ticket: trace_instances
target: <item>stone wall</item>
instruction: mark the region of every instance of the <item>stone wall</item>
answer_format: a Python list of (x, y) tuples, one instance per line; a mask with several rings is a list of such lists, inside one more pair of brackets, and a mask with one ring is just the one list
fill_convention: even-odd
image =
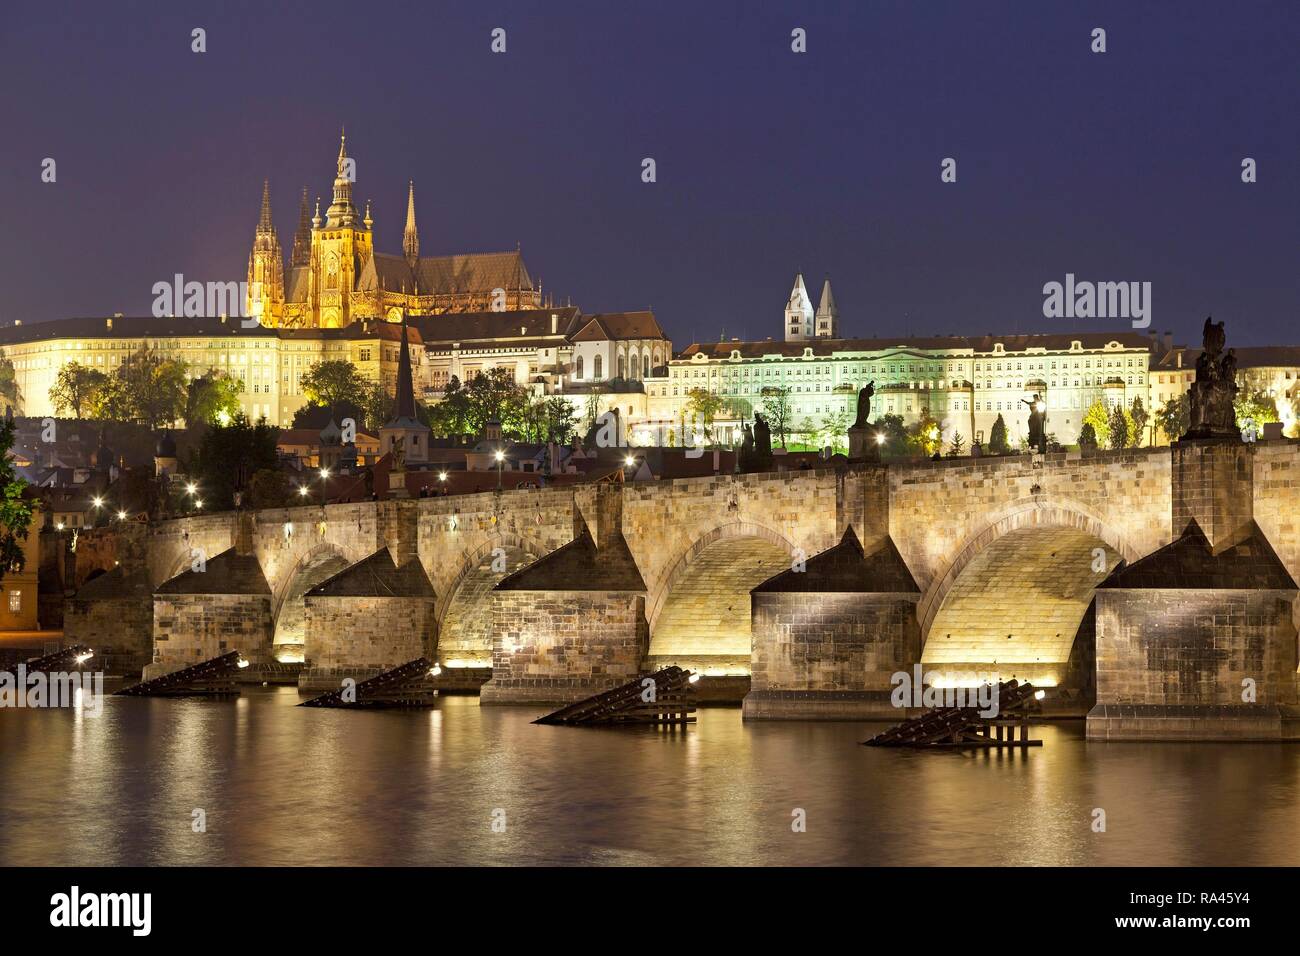
[(86, 645), (95, 651), (94, 668), (112, 676), (137, 677), (153, 657), (153, 605), (150, 596), (139, 596), (84, 598), (71, 598), (65, 602), (63, 620), (63, 638), (65, 643)]
[(626, 592), (500, 590), (493, 592), (493, 677), (481, 690), (482, 704), (517, 703), (553, 705), (576, 701), (627, 682), (640, 673), (648, 642), (644, 597)]
[(1287, 705), (1296, 703), (1297, 633), (1291, 616), (1295, 592), (1167, 589), (1135, 590), (1102, 590), (1097, 591), (1097, 703), (1102, 704), (1153, 704), (1175, 706), (1242, 704), (1243, 679), (1255, 681), (1258, 704)]
[(341, 597), (308, 595), (306, 599), (306, 664), (314, 671), (333, 669), (344, 670), (389, 669), (423, 656), (432, 657), (435, 621), (433, 599), (420, 597)]
[(155, 595), (153, 605), (154, 667), (148, 674), (152, 677), (238, 650), (250, 664), (270, 663), (273, 626), (270, 595), (220, 594), (175, 594), (171, 595)]
[(899, 716), (889, 703), (890, 677), (898, 671), (910, 671), (921, 653), (915, 610), (917, 595), (840, 593), (753, 593), (753, 643), (751, 689), (744, 702), (745, 718), (855, 719)]

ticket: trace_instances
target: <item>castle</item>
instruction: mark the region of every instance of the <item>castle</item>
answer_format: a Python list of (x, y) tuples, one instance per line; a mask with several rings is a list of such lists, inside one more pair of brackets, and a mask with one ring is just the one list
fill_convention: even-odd
[(364, 318), (398, 322), (402, 315), (516, 311), (542, 307), (541, 286), (535, 287), (519, 251), (420, 257), (413, 182), (409, 187), (401, 256), (375, 251), (373, 224), (368, 201), (362, 214), (352, 200), (355, 163), (347, 154), (345, 135), (341, 136), (332, 200), (322, 219), (319, 198), (309, 219), (307, 187), (302, 190), (299, 221), (286, 268), (271, 217), (269, 182), (264, 183), (261, 207), (248, 267), (247, 315), (257, 317), (262, 326), (294, 328), (343, 328)]

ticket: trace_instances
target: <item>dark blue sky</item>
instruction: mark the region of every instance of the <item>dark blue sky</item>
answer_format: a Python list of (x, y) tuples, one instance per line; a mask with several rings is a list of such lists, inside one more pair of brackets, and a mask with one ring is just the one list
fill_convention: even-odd
[[(379, 249), (400, 252), (406, 180), (415, 179), (423, 254), (522, 248), (533, 275), (589, 312), (653, 307), (677, 346), (727, 335), (780, 337), (782, 308), (796, 268), (817, 294), (824, 272), (831, 274), (846, 336), (1124, 327), (1122, 322), (1043, 319), (1041, 285), (1073, 271), (1080, 279), (1152, 281), (1154, 327), (1193, 341), (1207, 312), (1225, 320), (1233, 343), (1300, 342), (1300, 65), (1300, 4), (1282, 3), (843, 2), (806, 3), (454, 2), (450, 3), (21, 3), (8, 5), (0, 33), (1, 322), (150, 310), (152, 284), (177, 272), (196, 279), (243, 279), (264, 176), (271, 179), (276, 224), (287, 257), (301, 184), (328, 198), (341, 123), (358, 164), (355, 197), (373, 200)], [(940, 159), (957, 158), (958, 183), (940, 183)], [(1242, 157), (1258, 160), (1259, 183), (1240, 182)], [(1090, 30), (1105, 27), (1109, 52), (1090, 53)], [(808, 53), (790, 52), (790, 29), (807, 29)], [(491, 54), (489, 32), (507, 29), (508, 53)], [(192, 27), (206, 28), (208, 53), (190, 52)], [(658, 183), (640, 182), (640, 161), (656, 158)], [(40, 162), (56, 158), (58, 183), (40, 182)]]

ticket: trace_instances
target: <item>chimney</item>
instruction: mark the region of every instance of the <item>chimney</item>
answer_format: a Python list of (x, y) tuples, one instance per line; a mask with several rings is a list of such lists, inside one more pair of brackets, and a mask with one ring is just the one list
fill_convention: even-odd
[(1164, 333), (1164, 346), (1167, 351), (1171, 351), (1174, 346), (1172, 331), (1166, 330)]
[(551, 317), (551, 334), (557, 334), (558, 330), (558, 314), (552, 312)]

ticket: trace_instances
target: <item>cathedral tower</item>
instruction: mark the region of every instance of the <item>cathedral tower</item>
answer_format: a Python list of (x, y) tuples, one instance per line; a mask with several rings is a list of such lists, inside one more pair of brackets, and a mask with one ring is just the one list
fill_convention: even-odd
[(785, 311), (785, 341), (798, 341), (814, 338), (814, 311), (801, 271), (796, 276)]
[(278, 325), (283, 315), (285, 299), (282, 254), (272, 221), (269, 192), (269, 179), (264, 184), (261, 208), (248, 268), (246, 310), (247, 316), (257, 318), (260, 324), (270, 327)]
[(829, 274), (825, 279), (820, 301), (816, 313), (816, 337), (838, 338), (838, 310), (833, 299)]
[(352, 199), (352, 187), (355, 176), (355, 163), (347, 155), (345, 134), (341, 138), (333, 190), (333, 200), (327, 210), (323, 225), (317, 227), (314, 220), (311, 236), (311, 276), (309, 290), (310, 312), (319, 317), (319, 326), (326, 328), (344, 327), (353, 321), (353, 296), (357, 288), (357, 276), (372, 254), (372, 237), (368, 213), (363, 221)]

